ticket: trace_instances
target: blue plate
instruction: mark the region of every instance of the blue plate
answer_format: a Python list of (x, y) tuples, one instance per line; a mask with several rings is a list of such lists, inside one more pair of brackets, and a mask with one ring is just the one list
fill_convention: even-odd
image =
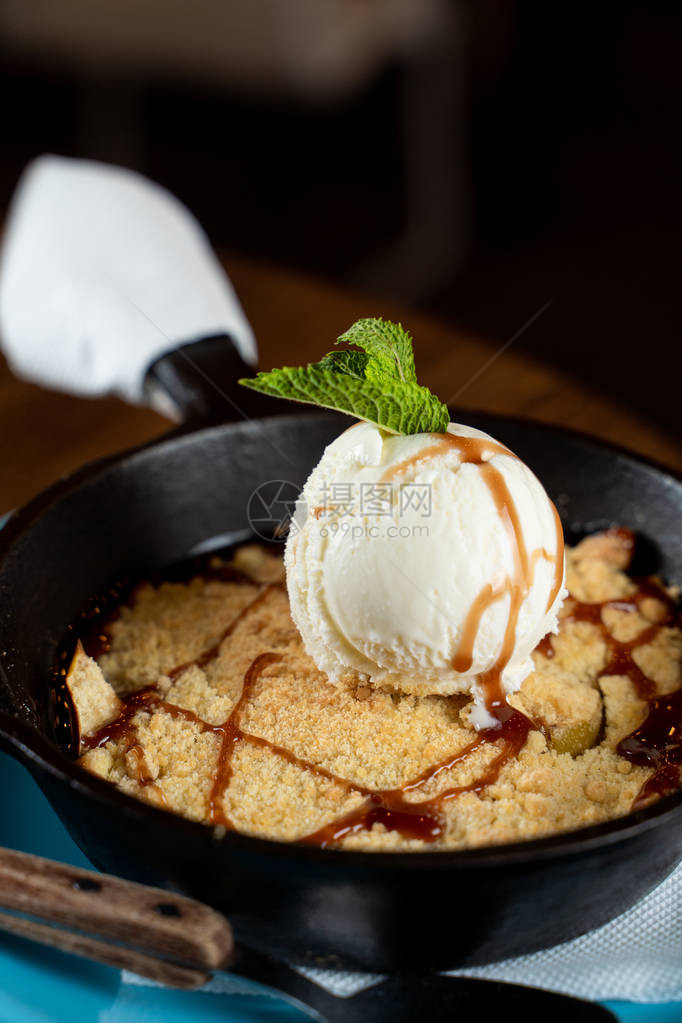
[[(72, 1023), (76, 1015), (80, 1023), (198, 1023), (220, 1020), (227, 1023), (300, 1023), (307, 1018), (277, 999), (256, 993), (252, 995), (220, 994), (205, 992), (182, 992), (122, 982), (118, 971), (0, 932), (0, 1023)], [(0, 754), (0, 845), (86, 867), (92, 866), (74, 843), (30, 775), (8, 756)], [(655, 1006), (611, 1001), (606, 1004), (623, 1023), (682, 1023), (682, 1002)]]

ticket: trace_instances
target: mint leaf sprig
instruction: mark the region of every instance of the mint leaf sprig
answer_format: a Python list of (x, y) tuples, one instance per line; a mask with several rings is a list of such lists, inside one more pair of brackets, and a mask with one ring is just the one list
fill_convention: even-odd
[(449, 420), (449, 410), (429, 389), (417, 383), (411, 336), (402, 326), (379, 318), (359, 320), (337, 339), (336, 344), (351, 344), (357, 347), (331, 351), (318, 362), (304, 367), (286, 367), (258, 373), (256, 377), (238, 380), (241, 385), (269, 395), (317, 405), (346, 413), (375, 424), (388, 432), (407, 435), (426, 432), (441, 433), (446, 431)]

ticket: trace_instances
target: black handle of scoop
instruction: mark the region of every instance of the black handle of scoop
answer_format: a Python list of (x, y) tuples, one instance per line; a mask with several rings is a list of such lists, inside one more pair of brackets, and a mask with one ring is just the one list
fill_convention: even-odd
[(158, 408), (165, 406), (186, 424), (195, 425), (257, 418), (262, 416), (285, 414), (292, 409), (290, 404), (255, 392), (237, 384), (240, 378), (254, 376), (257, 369), (243, 360), (233, 340), (227, 334), (200, 339), (171, 349), (156, 360), (148, 369), (145, 378), (145, 389), (151, 404)]
[(421, 1020), (426, 1023), (452, 1023), (456, 1020), (486, 1021), (519, 1019), (529, 1023), (614, 1023), (616, 1016), (599, 1004), (535, 988), (488, 980), (449, 977), (437, 973), (403, 974), (387, 977), (350, 997), (335, 996), (288, 966), (247, 950), (238, 950), (231, 971), (274, 990), (315, 1019), (327, 1023), (411, 1023)]

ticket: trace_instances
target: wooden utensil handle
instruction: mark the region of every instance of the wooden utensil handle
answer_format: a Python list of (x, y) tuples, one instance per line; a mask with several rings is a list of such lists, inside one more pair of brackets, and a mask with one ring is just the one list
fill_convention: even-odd
[(230, 923), (215, 910), (187, 897), (8, 849), (0, 849), (0, 911), (0, 928), (119, 967), (125, 968), (173, 986), (194, 987), (204, 983), (211, 971), (228, 966), (235, 950)]
[(211, 976), (210, 972), (180, 965), (99, 939), (66, 930), (62, 927), (46, 924), (0, 912), (0, 930), (22, 937), (120, 969), (125, 969), (168, 986), (191, 989), (202, 986)]

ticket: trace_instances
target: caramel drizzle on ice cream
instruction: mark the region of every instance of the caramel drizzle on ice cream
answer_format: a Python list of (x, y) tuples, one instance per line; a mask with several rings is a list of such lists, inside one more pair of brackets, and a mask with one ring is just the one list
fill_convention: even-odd
[(381, 482), (387, 482), (404, 473), (413, 466), (423, 461), (447, 454), (454, 450), (460, 455), (460, 463), (483, 464), (486, 455), (489, 458), (497, 454), (517, 458), (509, 449), (492, 439), (472, 437), (464, 437), (448, 433), (444, 434), (432, 434), (433, 443), (419, 451), (415, 454), (396, 463), (386, 469), (381, 478)]
[(460, 673), (469, 671), (473, 662), (477, 638), (483, 616), (495, 602), (505, 596), (509, 595), (509, 609), (501, 647), (494, 664), (477, 678), (488, 713), (502, 724), (512, 713), (506, 701), (502, 682), (503, 674), (513, 655), (520, 610), (533, 584), (537, 560), (541, 557), (555, 564), (555, 574), (546, 612), (551, 608), (560, 590), (563, 578), (564, 548), (562, 527), (555, 508), (552, 504), (556, 530), (556, 554), (552, 555), (542, 547), (528, 554), (518, 510), (503, 474), (490, 460), (496, 454), (517, 459), (510, 450), (492, 439), (444, 434), (433, 435), (434, 443), (387, 469), (382, 476), (382, 482), (390, 480), (423, 461), (454, 451), (460, 456), (460, 464), (472, 464), (478, 467), (508, 535), (513, 561), (513, 571), (496, 584), (487, 583), (475, 598), (463, 624), (460, 641), (451, 663), (454, 670)]
[[(462, 627), (460, 643), (451, 664), (456, 672), (463, 673), (469, 671), (473, 662), (476, 636), (483, 616), (490, 606), (511, 590), (511, 580), (507, 577), (504, 581), (494, 585), (489, 583), (484, 586), (473, 602)], [(550, 609), (557, 596), (563, 580), (563, 564), (560, 559), (557, 563), (555, 582), (548, 601), (546, 612)], [(555, 557), (543, 547), (534, 549), (530, 558), (531, 578), (538, 560), (543, 559), (551, 563), (555, 562)]]

